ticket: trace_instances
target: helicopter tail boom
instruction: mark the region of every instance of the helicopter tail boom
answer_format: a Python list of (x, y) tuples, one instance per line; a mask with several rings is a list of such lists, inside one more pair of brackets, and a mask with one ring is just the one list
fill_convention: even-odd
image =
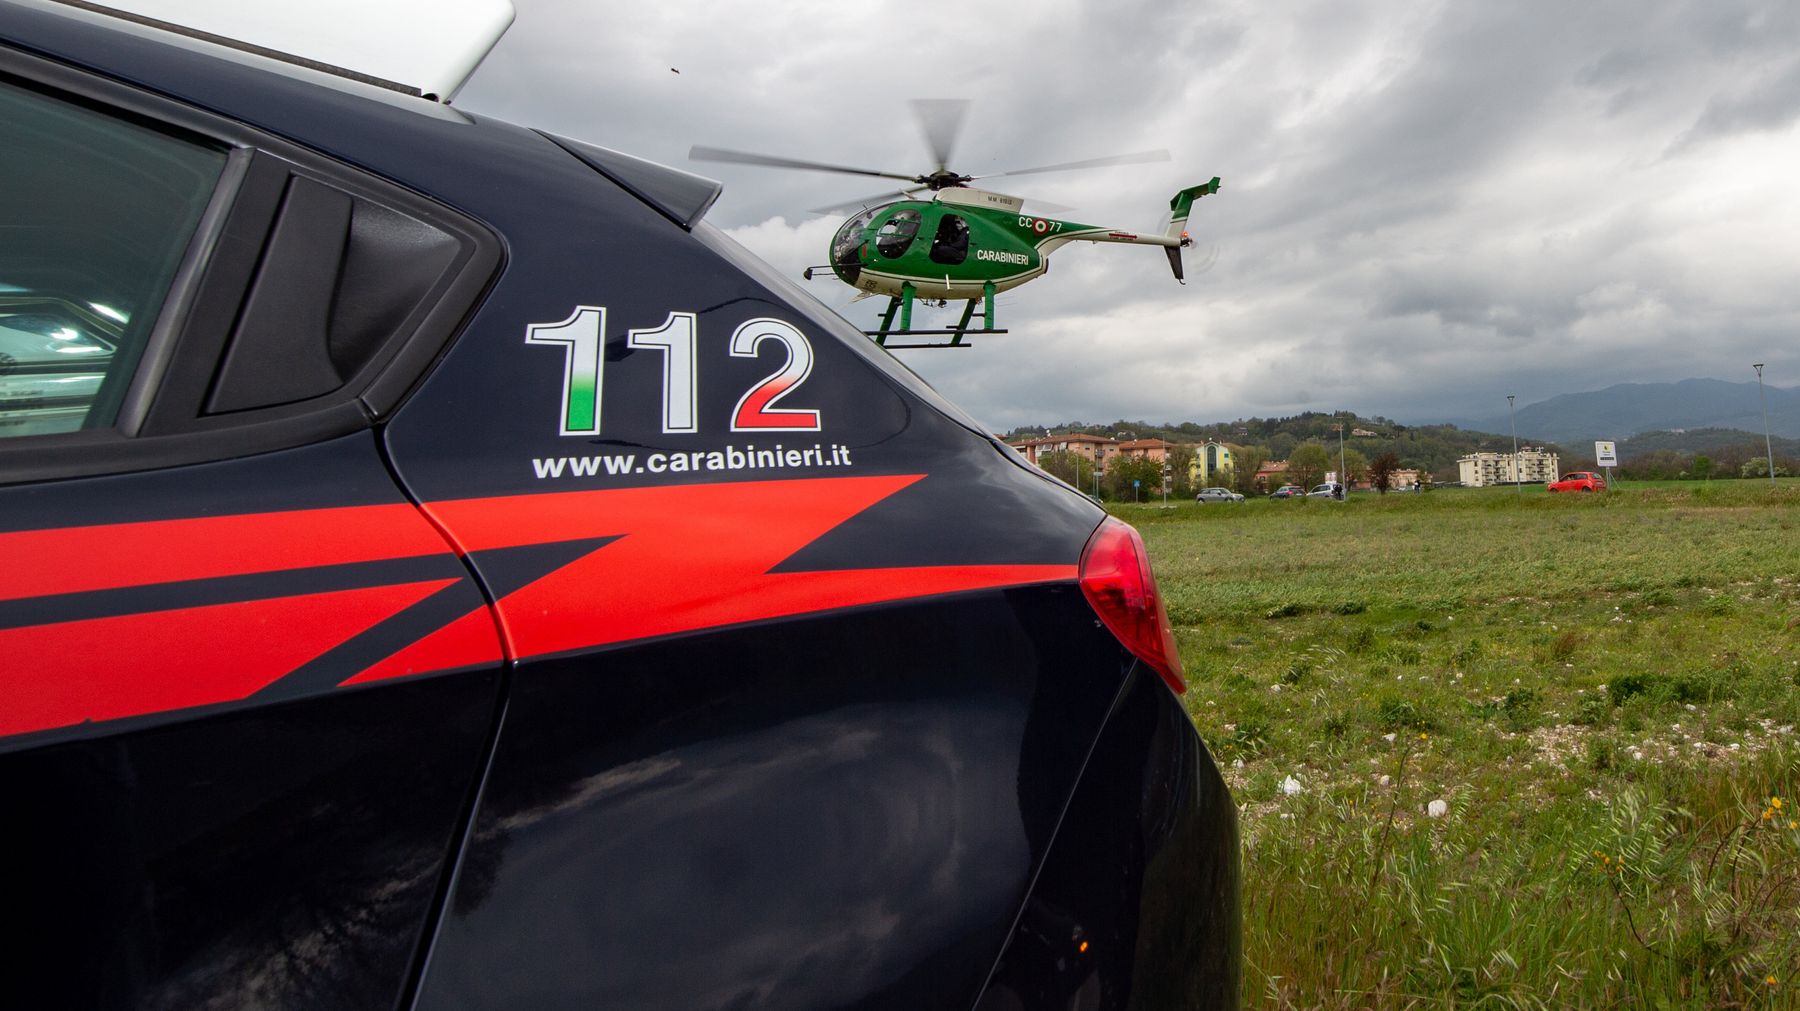
[(1164, 247), (1175, 279), (1185, 285), (1181, 249), (1194, 244), (1185, 227), (1194, 202), (1202, 197), (1219, 191), (1221, 180), (1216, 176), (1205, 183), (1178, 191), (1170, 201), (1171, 215), (1169, 224), (1162, 234), (1146, 234), (1081, 226), (1039, 242), (1038, 249), (1045, 254), (1068, 242), (1077, 241), (1147, 244)]

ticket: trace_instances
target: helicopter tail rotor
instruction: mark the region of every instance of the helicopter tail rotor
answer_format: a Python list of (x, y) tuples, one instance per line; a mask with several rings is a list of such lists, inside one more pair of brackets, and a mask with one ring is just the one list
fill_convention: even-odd
[(1169, 238), (1176, 239), (1178, 244), (1164, 246), (1175, 279), (1185, 285), (1183, 264), (1181, 256), (1182, 249), (1193, 245), (1193, 240), (1185, 228), (1194, 202), (1205, 195), (1217, 193), (1222, 182), (1216, 175), (1206, 183), (1179, 191), (1170, 201), (1171, 215), (1166, 234)]

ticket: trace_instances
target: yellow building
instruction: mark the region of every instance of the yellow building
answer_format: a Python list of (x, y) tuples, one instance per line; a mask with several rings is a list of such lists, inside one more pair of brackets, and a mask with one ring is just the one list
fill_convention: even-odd
[(1216, 486), (1228, 486), (1232, 479), (1234, 468), (1230, 446), (1210, 440), (1195, 448), (1194, 458), (1189, 467), (1189, 484), (1195, 487)]

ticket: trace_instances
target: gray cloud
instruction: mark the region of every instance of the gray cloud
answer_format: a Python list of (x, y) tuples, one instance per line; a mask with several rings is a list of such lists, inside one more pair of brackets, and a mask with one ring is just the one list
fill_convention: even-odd
[[(728, 184), (712, 218), (787, 272), (821, 260), (832, 227), (802, 209), (871, 192), (866, 180), (685, 162), (696, 142), (909, 172), (930, 167), (904, 104), (909, 97), (965, 97), (975, 100), (954, 168), (980, 173), (1162, 145), (1172, 162), (1003, 181), (1025, 194), (1078, 207), (1070, 219), (1137, 229), (1156, 225), (1173, 190), (1221, 174), (1225, 190), (1198, 205), (1192, 265), (1217, 258), (1179, 288), (1154, 249), (1076, 246), (1057, 253), (1048, 277), (1001, 298), (1001, 323), (1013, 330), (957, 355), (912, 353), (907, 362), (990, 425), (1125, 417), (1203, 419), (1342, 407), (1410, 419), (1490, 413), (1475, 406), (1517, 392), (1523, 403), (1610, 383), (1737, 375), (1758, 359), (1779, 386), (1800, 373), (1791, 273), (1800, 252), (1800, 199), (1785, 176), (1800, 154), (1800, 7), (1779, 2), (1421, 3), (1159, 3), (913, 4), (903, 27), (885, 9), (818, 3), (734, 11), (714, 5), (627, 5), (518, 0), (519, 19), (457, 104), (711, 174)], [(848, 305), (849, 289), (816, 280), (810, 289), (862, 324), (874, 318), (876, 301)]]

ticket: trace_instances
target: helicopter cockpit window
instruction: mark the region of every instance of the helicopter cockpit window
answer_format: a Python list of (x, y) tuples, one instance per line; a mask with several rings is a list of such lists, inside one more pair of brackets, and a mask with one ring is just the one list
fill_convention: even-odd
[(940, 222), (929, 255), (933, 262), (949, 265), (960, 264), (966, 260), (969, 249), (969, 229), (967, 224), (960, 216), (945, 213)]
[(841, 266), (858, 263), (857, 253), (865, 230), (881, 208), (870, 208), (862, 211), (844, 223), (837, 232), (832, 243), (832, 262)]
[(904, 209), (894, 213), (880, 228), (876, 244), (881, 255), (888, 258), (898, 258), (905, 253), (920, 228), (920, 215), (917, 210)]

